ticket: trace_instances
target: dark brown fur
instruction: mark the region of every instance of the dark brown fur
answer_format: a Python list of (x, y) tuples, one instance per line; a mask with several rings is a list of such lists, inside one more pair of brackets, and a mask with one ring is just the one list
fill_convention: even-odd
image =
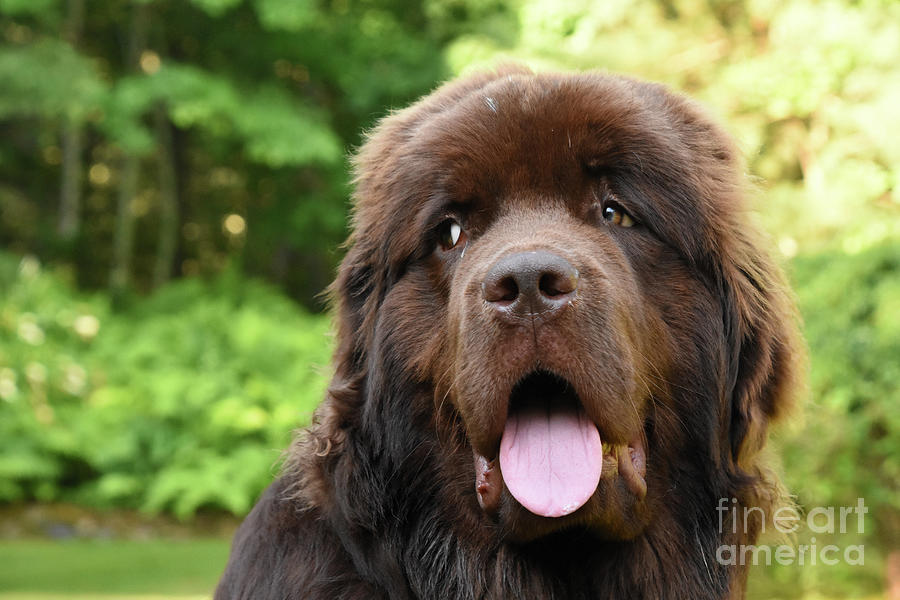
[[(738, 506), (761, 507), (768, 515), (780, 500), (779, 484), (760, 459), (769, 424), (790, 408), (799, 357), (794, 316), (781, 275), (760, 244), (743, 206), (739, 159), (730, 141), (694, 104), (655, 85), (604, 74), (540, 75), (514, 66), (447, 84), (415, 105), (383, 119), (357, 156), (353, 233), (333, 291), (338, 331), (332, 383), (315, 419), (291, 449), (283, 475), (270, 487), (238, 532), (216, 599), (371, 598), (742, 598), (747, 570), (717, 564), (714, 551), (722, 543), (754, 543), (760, 523), (756, 520), (746, 532), (719, 532), (718, 499), (737, 497)], [(634, 496), (613, 477), (602, 480), (594, 497), (573, 515), (554, 520), (529, 514), (505, 492), (496, 514), (480, 509), (474, 489), (472, 453), (495, 457), (513, 386), (534, 369), (553, 372), (569, 380), (605, 440), (619, 445), (638, 434), (647, 446), (646, 497)], [(577, 300), (556, 318), (509, 327), (484, 308), (480, 281), (500, 257), (522, 249), (547, 249), (565, 256), (581, 272)], [(464, 251), (441, 249), (433, 231), (448, 214), (462, 221), (469, 240)], [(613, 197), (640, 222), (630, 230), (607, 223), (597, 213)]]

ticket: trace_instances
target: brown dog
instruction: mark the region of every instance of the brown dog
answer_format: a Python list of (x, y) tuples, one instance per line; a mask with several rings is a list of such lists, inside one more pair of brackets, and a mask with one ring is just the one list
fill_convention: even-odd
[[(742, 203), (740, 167), (730, 141), (694, 104), (655, 85), (603, 74), (539, 75), (514, 67), (445, 85), (422, 101), (381, 121), (357, 157), (354, 231), (334, 289), (338, 332), (334, 379), (314, 421), (290, 452), (285, 470), (239, 529), (216, 599), (371, 598), (642, 598), (707, 599), (742, 596), (747, 570), (716, 559), (722, 544), (753, 544), (764, 515), (780, 501), (778, 481), (759, 463), (768, 425), (790, 406), (798, 356), (795, 319), (780, 274), (758, 242)], [(722, 518), (719, 508), (759, 507), (746, 522)]]

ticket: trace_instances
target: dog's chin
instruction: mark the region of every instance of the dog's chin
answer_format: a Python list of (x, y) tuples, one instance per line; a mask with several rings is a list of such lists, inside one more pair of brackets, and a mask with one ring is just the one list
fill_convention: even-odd
[(647, 460), (644, 430), (635, 432), (627, 443), (613, 444), (602, 440), (603, 434), (596, 424), (588, 419), (577, 395), (565, 381), (551, 375), (540, 374), (523, 380), (510, 395), (506, 424), (497, 455), (489, 458), (473, 450), (475, 490), (480, 508), (495, 522), (508, 541), (527, 542), (555, 533), (572, 530), (611, 540), (625, 540), (635, 538), (646, 526)]

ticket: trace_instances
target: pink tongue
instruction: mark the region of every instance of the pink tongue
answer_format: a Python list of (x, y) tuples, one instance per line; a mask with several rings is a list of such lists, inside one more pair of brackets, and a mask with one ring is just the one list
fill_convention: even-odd
[(549, 517), (559, 517), (572, 513), (583, 505), (593, 494), (599, 482), (602, 465), (602, 446), (598, 430), (582, 411), (574, 407), (549, 411), (546, 406), (530, 406), (509, 416), (501, 439), (500, 450), (500, 467), (506, 487), (519, 503), (534, 514)]

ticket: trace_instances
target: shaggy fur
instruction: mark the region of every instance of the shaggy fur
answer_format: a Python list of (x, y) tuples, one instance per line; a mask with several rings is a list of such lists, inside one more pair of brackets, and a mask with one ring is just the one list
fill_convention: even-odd
[[(718, 599), (743, 597), (747, 569), (720, 565), (715, 558), (719, 544), (754, 544), (762, 521), (780, 502), (780, 485), (760, 459), (768, 427), (791, 407), (799, 358), (795, 317), (780, 273), (761, 245), (742, 204), (741, 167), (731, 142), (693, 103), (657, 85), (605, 74), (534, 74), (517, 66), (447, 84), (413, 106), (388, 116), (375, 128), (356, 158), (354, 231), (332, 292), (336, 303), (337, 339), (333, 381), (312, 425), (299, 435), (280, 478), (269, 488), (239, 530), (215, 599), (388, 598)], [(634, 439), (646, 450), (645, 494), (611, 468), (588, 503), (568, 517), (552, 518), (530, 514), (493, 478), (490, 496), (476, 492), (479, 458), (494, 460), (517, 385), (542, 372), (565, 381), (616, 453)], [(512, 319), (485, 297), (484, 279), (502, 258), (533, 249), (564, 257), (579, 273), (573, 300), (550, 316), (532, 313)], [(720, 528), (717, 504), (735, 497), (737, 507), (759, 507), (746, 529)], [(610, 207), (635, 219), (632, 228), (607, 218)], [(445, 242), (447, 223), (460, 224), (461, 242)]]

